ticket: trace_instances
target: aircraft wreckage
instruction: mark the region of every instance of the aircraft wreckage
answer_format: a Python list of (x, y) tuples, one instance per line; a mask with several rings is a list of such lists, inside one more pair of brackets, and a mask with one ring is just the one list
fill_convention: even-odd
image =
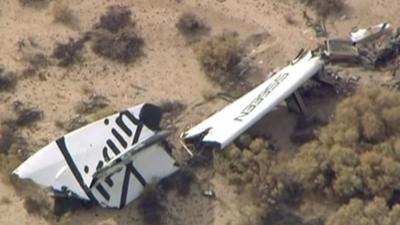
[[(13, 173), (22, 179), (29, 179), (41, 186), (49, 188), (58, 197), (73, 198), (111, 208), (122, 208), (141, 194), (147, 184), (155, 183), (179, 170), (177, 163), (171, 155), (165, 140), (168, 133), (159, 129), (162, 113), (159, 107), (149, 104), (142, 104), (102, 119), (65, 135), (52, 142), (40, 150), (19, 166)], [(344, 41), (328, 40), (324, 49), (315, 51), (303, 51), (287, 66), (278, 72), (274, 73), (264, 82), (243, 96), (194, 127), (181, 134), (185, 148), (191, 153), (191, 149), (198, 150), (207, 148), (218, 149), (224, 148), (278, 105), (289, 97), (293, 97), (300, 111), (304, 111), (304, 104), (297, 90), (302, 85), (311, 78), (318, 78), (320, 73), (323, 69), (326, 60), (353, 57), (359, 57), (358, 50), (355, 46), (389, 32), (390, 24), (383, 23), (368, 29), (364, 29), (351, 33), (350, 40)], [(394, 44), (400, 53), (400, 40)]]

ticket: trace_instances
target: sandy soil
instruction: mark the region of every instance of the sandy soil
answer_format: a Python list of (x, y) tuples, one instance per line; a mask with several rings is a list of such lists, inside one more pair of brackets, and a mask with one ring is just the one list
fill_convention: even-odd
[[(23, 134), (33, 142), (47, 143), (65, 132), (56, 126), (56, 121), (64, 121), (75, 116), (73, 108), (80, 100), (86, 97), (87, 90), (109, 97), (113, 109), (122, 109), (144, 102), (156, 103), (166, 100), (177, 100), (187, 106), (176, 123), (179, 131), (172, 137), (174, 141), (184, 128), (198, 122), (227, 103), (222, 100), (214, 100), (195, 108), (193, 106), (204, 100), (204, 94), (213, 90), (222, 91), (205, 77), (192, 50), (174, 26), (181, 12), (193, 12), (206, 19), (212, 28), (212, 34), (218, 34), (224, 30), (237, 31), (243, 40), (254, 34), (268, 32), (269, 36), (256, 50), (255, 60), (266, 74), (279, 66), (283, 66), (302, 48), (314, 47), (324, 40), (315, 38), (313, 31), (305, 25), (302, 14), (305, 7), (294, 0), (255, 0), (251, 1), (239, 0), (227, 0), (223, 1), (209, 0), (131, 0), (110, 1), (104, 0), (66, 1), (79, 18), (79, 28), (70, 28), (53, 21), (51, 5), (38, 8), (23, 7), (15, 0), (1, 0), (0, 5), (0, 64), (7, 69), (21, 72), (27, 65), (18, 46), (21, 41), (28, 43), (30, 39), (38, 45), (33, 49), (50, 56), (55, 42), (64, 42), (70, 37), (77, 38), (81, 32), (89, 30), (108, 6), (116, 3), (127, 6), (132, 10), (140, 33), (145, 41), (145, 56), (133, 64), (127, 65), (112, 62), (94, 55), (88, 47), (85, 51), (83, 62), (68, 69), (50, 66), (41, 71), (41, 76), (35, 75), (20, 80), (15, 91), (10, 93), (0, 93), (0, 117), (5, 118), (10, 112), (12, 102), (19, 100), (37, 105), (44, 111), (44, 118), (35, 127), (23, 129)], [(189, 197), (183, 198), (173, 193), (169, 195), (167, 224), (235, 224), (242, 215), (242, 208), (251, 203), (239, 201), (239, 197), (223, 178), (216, 176), (209, 180), (210, 175), (206, 172), (199, 172), (200, 185), (194, 187)], [(356, 26), (367, 26), (385, 21), (400, 25), (400, 5), (397, 0), (349, 0), (345, 19), (330, 20), (327, 24), (330, 37), (345, 36)], [(63, 222), (71, 224), (103, 225), (122, 224), (141, 224), (134, 203), (122, 210), (109, 210), (98, 208), (78, 211), (66, 217)], [(41, 225), (52, 223), (42, 218), (28, 214), (23, 207), (22, 200), (10, 186), (0, 183), (0, 224), (8, 225), (19, 224)], [(262, 126), (267, 127), (273, 138), (286, 142), (280, 136), (286, 136), (294, 124), (292, 116), (283, 111), (279, 116), (284, 116), (290, 122), (276, 123), (275, 115), (267, 116)], [(219, 200), (211, 200), (203, 197), (199, 192), (208, 185), (213, 185)], [(285, 15), (291, 15), (296, 22), (294, 25), (286, 24)], [(261, 76), (249, 78), (253, 84), (259, 83), (265, 76)], [(367, 71), (360, 71), (364, 76), (377, 74)], [(178, 145), (175, 151), (182, 151)]]

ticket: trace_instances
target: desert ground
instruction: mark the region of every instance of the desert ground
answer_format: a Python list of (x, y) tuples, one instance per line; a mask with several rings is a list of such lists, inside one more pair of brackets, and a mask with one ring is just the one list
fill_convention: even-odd
[[(327, 38), (336, 37), (346, 37), (354, 27), (366, 27), (386, 21), (400, 27), (400, 3), (396, 0), (346, 0), (344, 10), (326, 19), (327, 37), (317, 38), (312, 28), (308, 27), (303, 16), (304, 12), (315, 18), (315, 12), (297, 0), (251, 0), (122, 0), (118, 1), (96, 0), (71, 0), (63, 2), (74, 14), (74, 24), (66, 24), (55, 19), (54, 5), (58, 4), (56, 0), (30, 5), (14, 0), (1, 0), (0, 5), (0, 66), (5, 70), (14, 72), (19, 80), (13, 90), (0, 92), (0, 120), (4, 121), (14, 116), (13, 107), (15, 101), (32, 104), (42, 111), (41, 119), (32, 125), (19, 128), (18, 133), (26, 142), (25, 155), (30, 155), (48, 143), (68, 132), (59, 125), (77, 116), (76, 104), (94, 94), (105, 96), (108, 100), (107, 112), (122, 110), (144, 102), (159, 104), (165, 102), (178, 102), (184, 107), (169, 119), (173, 132), (169, 140), (173, 146), (173, 154), (179, 161), (186, 161), (185, 153), (178, 140), (180, 133), (229, 103), (223, 99), (209, 97), (221, 93), (231, 93), (227, 89), (209, 79), (202, 68), (191, 45), (175, 27), (181, 13), (194, 13), (208, 23), (211, 32), (204, 39), (229, 31), (236, 32), (252, 54), (251, 61), (261, 70), (246, 79), (251, 87), (264, 80), (267, 74), (276, 68), (285, 66), (301, 48), (315, 48)], [(166, 211), (162, 217), (163, 224), (195, 224), (201, 225), (256, 224), (250, 219), (243, 223), (243, 218), (252, 216), (254, 199), (244, 192), (239, 192), (220, 174), (206, 168), (195, 168), (196, 180), (187, 196), (182, 196), (174, 191), (167, 193), (165, 203)], [(85, 32), (90, 31), (110, 5), (119, 5), (131, 10), (136, 32), (144, 39), (143, 55), (131, 63), (122, 63), (98, 56), (91, 49), (89, 44), (83, 47), (82, 55), (76, 63), (69, 67), (57, 66), (57, 60), (51, 56), (56, 43), (66, 43), (70, 38), (79, 39)], [(0, 181), (0, 224), (8, 225), (27, 224), (31, 225), (64, 224), (110, 225), (143, 224), (136, 200), (123, 209), (82, 208), (57, 218), (51, 218), (26, 211), (24, 196), (8, 181)], [(289, 151), (297, 151), (298, 146), (290, 143), (289, 137), (296, 121), (295, 116), (282, 110), (265, 117), (249, 132), (269, 137), (276, 145)], [(336, 101), (315, 98), (311, 110), (327, 118), (333, 114)], [(330, 212), (330, 204), (326, 203), (325, 207), (309, 204), (303, 206), (297, 211), (306, 215), (323, 215)], [(363, 77), (387, 76), (388, 72), (359, 69), (349, 69), (350, 73)], [(45, 64), (32, 69), (30, 55), (39, 53), (49, 59)], [(217, 199), (204, 197), (201, 191), (213, 186)], [(262, 33), (261, 40), (252, 41), (251, 37)], [(324, 205), (325, 199), (314, 200)], [(4, 180), (9, 174), (1, 174)]]

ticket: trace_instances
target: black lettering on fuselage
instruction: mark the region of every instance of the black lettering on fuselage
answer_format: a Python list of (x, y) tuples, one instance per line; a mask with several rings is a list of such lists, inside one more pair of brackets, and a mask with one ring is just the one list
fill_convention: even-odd
[[(120, 152), (129, 147), (128, 144), (129, 142), (132, 146), (138, 142), (143, 125), (141, 121), (134, 116), (133, 114), (128, 111), (124, 111), (119, 114), (115, 120), (116, 127), (111, 128), (111, 132), (112, 136), (106, 140), (106, 147), (103, 148), (103, 159), (106, 163), (112, 159), (110, 153), (116, 155), (120, 154)], [(105, 120), (105, 125), (109, 125), (108, 120)], [(131, 142), (130, 140), (133, 135), (133, 139)], [(112, 153), (108, 151), (111, 149)]]
[(267, 98), (269, 94), (285, 80), (289, 75), (289, 73), (282, 73), (284, 74), (277, 75), (277, 77), (263, 90), (262, 91), (255, 99), (251, 101), (249, 105), (248, 105), (242, 110), (238, 116), (233, 119), (236, 121), (242, 122), (244, 117), (245, 117), (251, 113), (259, 104), (261, 104), (265, 98)]

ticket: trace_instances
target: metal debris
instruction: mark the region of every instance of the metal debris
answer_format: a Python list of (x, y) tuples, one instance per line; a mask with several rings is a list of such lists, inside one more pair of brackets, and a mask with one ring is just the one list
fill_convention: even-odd
[(325, 42), (325, 46), (324, 53), (328, 58), (331, 61), (335, 61), (335, 62), (339, 61), (344, 62), (357, 62), (360, 60), (359, 53), (358, 49), (355, 47), (351, 41), (343, 39), (330, 39)]
[(383, 23), (364, 29), (360, 29), (354, 32), (350, 32), (350, 39), (355, 43), (361, 43), (369, 41), (371, 41), (378, 38), (384, 34), (389, 33), (391, 30), (391, 25), (388, 23)]
[(208, 190), (204, 190), (202, 193), (203, 196), (214, 199), (216, 198), (216, 195), (214, 191), (215, 190), (209, 189)]

